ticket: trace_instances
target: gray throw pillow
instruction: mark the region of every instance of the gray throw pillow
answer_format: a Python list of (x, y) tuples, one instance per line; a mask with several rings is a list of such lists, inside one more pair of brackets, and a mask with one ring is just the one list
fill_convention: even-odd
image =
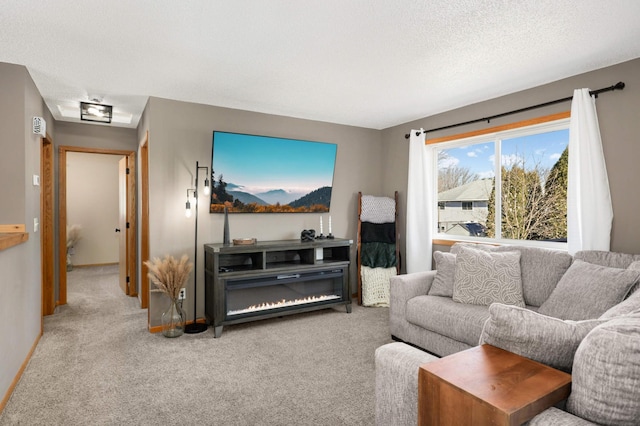
[(470, 248), (478, 250), (487, 251), (489, 252), (497, 250), (500, 246), (492, 245), (488, 244), (476, 243), (457, 242), (450, 247), (450, 253), (458, 255), (461, 252), (463, 248)]
[[(638, 291), (638, 283), (636, 283), (629, 292), (629, 293), (625, 300), (609, 309), (598, 318), (602, 319), (610, 319), (633, 312), (640, 310), (640, 291)], [(640, 270), (640, 261), (634, 261), (626, 268), (629, 270)]]
[(637, 426), (640, 418), (640, 350), (640, 313), (613, 319), (597, 327), (586, 336), (576, 351), (572, 374), (572, 389), (566, 405), (567, 411), (586, 420), (603, 425)]
[(611, 319), (634, 312), (640, 310), (640, 291), (636, 291), (627, 298), (622, 302), (613, 306), (600, 316), (599, 319)]
[(634, 261), (626, 268), (629, 270), (640, 270), (640, 260), (638, 261)]
[(598, 318), (613, 306), (623, 301), (632, 287), (640, 277), (640, 271), (606, 267), (589, 263), (579, 260), (575, 260), (546, 301), (540, 306), (539, 313), (561, 319), (582, 320)]
[(434, 251), (434, 257), (436, 264), (436, 275), (428, 294), (434, 296), (452, 297), (453, 293), (454, 275), (455, 271), (456, 255), (446, 252)]
[(496, 302), (525, 307), (523, 298), (520, 265), (520, 253), (516, 251), (512, 252), (498, 253), (474, 249), (462, 246), (456, 258), (453, 293), (453, 300), (460, 303), (480, 305), (489, 305)]
[(606, 322), (608, 320), (566, 321), (543, 315), (527, 309), (498, 303), (494, 303), (489, 308), (490, 317), (485, 323), (480, 339), (479, 344), (486, 343), (520, 355), (533, 360), (570, 373), (575, 353), (583, 338), (595, 327)]

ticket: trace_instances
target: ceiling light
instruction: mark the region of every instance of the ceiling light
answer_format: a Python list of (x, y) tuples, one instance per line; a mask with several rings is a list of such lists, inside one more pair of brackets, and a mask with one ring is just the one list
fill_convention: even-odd
[(111, 123), (112, 119), (113, 111), (113, 107), (109, 105), (96, 104), (94, 103), (80, 102), (80, 115), (81, 120), (86, 121), (92, 121), (106, 123)]

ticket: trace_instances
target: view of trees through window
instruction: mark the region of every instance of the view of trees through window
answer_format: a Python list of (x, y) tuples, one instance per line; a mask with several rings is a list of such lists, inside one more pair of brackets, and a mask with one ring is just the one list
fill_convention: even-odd
[[(437, 232), (455, 236), (467, 236), (505, 239), (547, 241), (567, 241), (566, 207), (568, 158), (568, 120), (545, 125), (494, 134), (481, 138), (475, 138), (470, 142), (457, 141), (435, 145), (438, 163)], [(497, 221), (495, 212), (500, 212)], [(500, 182), (496, 186), (496, 176)]]

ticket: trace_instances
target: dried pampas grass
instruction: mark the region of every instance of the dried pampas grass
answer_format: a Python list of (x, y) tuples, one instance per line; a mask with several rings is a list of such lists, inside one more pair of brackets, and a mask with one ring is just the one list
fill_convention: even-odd
[(67, 228), (67, 248), (74, 247), (79, 240), (81, 239), (81, 235), (82, 227), (81, 225), (74, 224)]
[(193, 263), (190, 263), (186, 254), (181, 257), (179, 262), (173, 256), (165, 255), (164, 259), (156, 258), (143, 262), (149, 268), (148, 276), (157, 288), (150, 291), (158, 292), (162, 292), (166, 294), (172, 299), (178, 299), (181, 288), (183, 288), (193, 267)]

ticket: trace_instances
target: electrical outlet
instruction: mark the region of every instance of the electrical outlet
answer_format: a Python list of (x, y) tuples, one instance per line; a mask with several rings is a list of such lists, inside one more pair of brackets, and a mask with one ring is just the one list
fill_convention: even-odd
[(179, 296), (179, 300), (183, 300), (186, 299), (186, 288), (182, 288), (180, 291)]

